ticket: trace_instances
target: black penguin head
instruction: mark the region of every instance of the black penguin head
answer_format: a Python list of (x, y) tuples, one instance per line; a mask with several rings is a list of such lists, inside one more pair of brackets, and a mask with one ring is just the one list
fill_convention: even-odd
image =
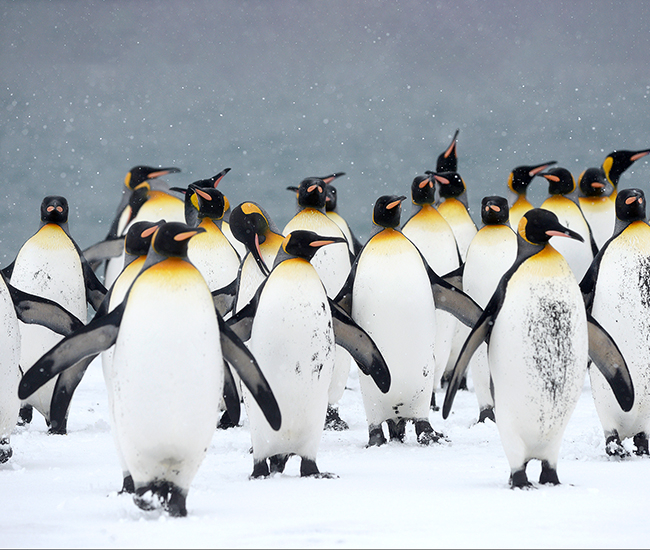
[(195, 181), (190, 185), (194, 187), (207, 188), (217, 188), (217, 187), (223, 178), (232, 168), (226, 168), (214, 176), (210, 178)]
[(326, 211), (331, 212), (336, 210), (337, 202), (337, 191), (335, 187), (331, 184), (326, 184), (325, 191), (326, 197), (326, 201), (325, 208), (326, 206)]
[(641, 189), (635, 188), (621, 190), (616, 196), (615, 205), (616, 217), (620, 220), (628, 223), (636, 221), (645, 220), (646, 216), (645, 198), (644, 193)]
[(40, 207), (41, 217), (41, 222), (46, 223), (53, 223), (59, 225), (67, 223), (68, 219), (69, 209), (67, 199), (61, 196), (48, 196), (43, 199)]
[(221, 191), (213, 187), (208, 187), (202, 188), (191, 184), (188, 188), (188, 194), (191, 193), (192, 197), (196, 197), (196, 207), (198, 211), (198, 219), (207, 218), (217, 220), (222, 219), (226, 210), (227, 200)]
[(600, 168), (592, 168), (585, 169), (578, 179), (578, 186), (581, 194), (586, 197), (594, 197), (605, 196), (608, 184), (604, 171)]
[(144, 256), (148, 253), (153, 236), (156, 231), (166, 220), (160, 220), (156, 222), (144, 221), (137, 222), (130, 226), (125, 237), (125, 253), (134, 256)]
[(505, 224), (509, 218), (509, 208), (507, 199), (500, 196), (487, 196), (482, 199), (481, 206), (481, 217), (483, 224), (490, 225)]
[(389, 195), (383, 195), (378, 198), (374, 206), (373, 215), (373, 223), (381, 227), (390, 228), (394, 228), (399, 227), (401, 215), (401, 202), (407, 198), (405, 196)]
[(301, 208), (305, 208), (309, 207), (325, 211), (326, 199), (325, 189), (326, 185), (325, 182), (320, 178), (305, 178), (299, 185), (297, 194), (298, 204)]
[(457, 172), (457, 139), (459, 132), (459, 128), (455, 132), (450, 144), (445, 151), (438, 156), (436, 166), (436, 172)]
[(461, 196), (466, 191), (466, 187), (464, 181), (458, 172), (444, 172), (440, 173), (435, 173), (434, 177), (439, 186), (439, 191), (440, 197), (447, 199), (448, 198), (456, 198)]
[(412, 202), (417, 205), (433, 204), (435, 199), (435, 186), (433, 181), (433, 177), (430, 173), (426, 175), (422, 175), (415, 177), (411, 185), (411, 192)]
[(518, 235), (527, 242), (536, 245), (545, 245), (554, 236), (568, 237), (584, 243), (584, 240), (582, 236), (566, 227), (561, 224), (556, 214), (548, 210), (540, 208), (534, 208), (525, 213), (519, 223), (518, 230)]
[(154, 233), (151, 244), (151, 248), (157, 253), (163, 256), (170, 257), (186, 257), (188, 247), (189, 239), (197, 234), (206, 231), (201, 228), (193, 228), (186, 224), (179, 222), (165, 222)]
[(513, 169), (509, 176), (508, 183), (509, 189), (515, 193), (522, 195), (526, 194), (529, 185), (535, 176), (550, 166), (556, 163), (558, 161), (550, 161), (548, 162), (536, 165), (522, 165)]
[(159, 168), (155, 168), (150, 166), (138, 165), (131, 169), (127, 174), (125, 178), (125, 185), (127, 188), (132, 190), (142, 183), (148, 180), (153, 179), (172, 173), (177, 173), (181, 170), (175, 167)]
[(328, 237), (320, 235), (312, 231), (306, 230), (294, 230), (286, 236), (282, 243), (281, 248), (287, 257), (299, 257), (307, 260), (311, 260), (317, 251), (323, 246), (336, 243), (348, 243), (344, 237)]
[(573, 192), (576, 188), (575, 181), (571, 173), (568, 169), (561, 167), (556, 167), (548, 170), (547, 172), (538, 174), (549, 182), (548, 191), (549, 195), (565, 195)]
[(230, 216), (230, 228), (234, 237), (245, 245), (248, 251), (252, 254), (260, 269), (265, 275), (269, 275), (269, 270), (262, 258), (259, 246), (265, 242), (269, 232), (273, 231), (273, 225), (265, 211), (258, 205), (252, 202), (244, 202), (233, 209)]
[(629, 150), (616, 150), (610, 153), (604, 160), (601, 166), (607, 178), (612, 184), (616, 188), (619, 182), (620, 176), (635, 162), (646, 155), (650, 154), (650, 149), (649, 149), (635, 151)]

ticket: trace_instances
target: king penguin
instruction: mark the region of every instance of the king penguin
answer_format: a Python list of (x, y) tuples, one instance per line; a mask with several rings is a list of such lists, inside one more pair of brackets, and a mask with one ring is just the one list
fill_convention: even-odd
[(650, 149), (642, 150), (616, 150), (607, 155), (603, 161), (601, 167), (607, 179), (615, 189), (610, 195), (612, 201), (615, 201), (618, 187), (621, 175), (638, 160), (650, 154)]
[[(187, 258), (187, 241), (202, 230), (177, 222), (165, 222), (155, 233), (145, 262), (122, 302), (107, 314), (95, 317), (88, 325), (67, 337), (45, 354), (24, 374), (19, 387), (19, 397), (25, 398), (49, 379), (84, 357), (96, 355), (114, 345), (112, 367), (113, 425), (121, 452), (134, 483), (134, 502), (142, 509), (149, 510), (160, 507), (172, 516), (187, 516), (186, 499), (192, 481), (205, 456), (216, 427), (224, 374), (224, 360), (234, 367), (259, 404), (268, 422), (276, 431), (281, 425), (280, 410), (267, 381), (249, 350), (227, 325), (214, 307), (212, 296), (203, 277)], [(189, 340), (178, 336), (189, 333)]]
[(597, 252), (597, 247), (590, 227), (580, 207), (576, 192), (576, 185), (572, 174), (568, 169), (561, 167), (554, 167), (545, 172), (537, 174), (548, 181), (548, 197), (543, 201), (541, 208), (548, 210), (556, 214), (560, 223), (581, 235), (582, 240), (570, 239), (564, 239), (556, 244), (556, 249), (565, 257), (578, 281), (582, 279)]
[[(106, 289), (98, 279), (71, 235), (68, 224), (69, 207), (66, 198), (59, 196), (45, 196), (40, 207), (40, 226), (37, 232), (22, 245), (14, 261), (4, 272), (10, 276), (11, 285), (20, 290), (54, 301), (84, 324), (87, 320), (89, 304), (96, 312), (106, 293)], [(67, 418), (72, 395), (89, 364), (82, 362), (72, 370), (40, 390), (23, 404), (24, 413), (28, 419), (33, 407), (43, 415), (51, 433), (64, 435), (67, 430)], [(46, 351), (62, 338), (62, 334), (38, 324), (27, 324), (20, 322), (21, 344), (20, 366), (26, 371)]]
[[(484, 225), (476, 234), (469, 247), (462, 277), (462, 287), (464, 292), (476, 301), (479, 306), (485, 308), (497, 287), (502, 276), (513, 264), (517, 255), (517, 236), (509, 224), (509, 210), (507, 200), (500, 196), (485, 196), (481, 203), (481, 218)], [(490, 378), (486, 344), (481, 344), (469, 363), (470, 373), (479, 408), (478, 422), (483, 422), (487, 419), (494, 421), (494, 404), (490, 390)], [(469, 334), (470, 328), (460, 324), (460, 329), (463, 343)]]
[(273, 433), (245, 389), (244, 398), (250, 422), (254, 464), (252, 478), (265, 477), (271, 473), (282, 472), (289, 457), (295, 454), (301, 458), (300, 476), (333, 477), (317, 469), (316, 458), (328, 406), (328, 394), (335, 361), (335, 343), (345, 347), (380, 391), (385, 393), (391, 385), (390, 371), (371, 338), (352, 321), (349, 316), (328, 298), (323, 283), (309, 260), (320, 247), (346, 242), (344, 237), (326, 237), (307, 230), (294, 230), (285, 237), (270, 274), (252, 300), (229, 321), (236, 333), (243, 326), (242, 340), (250, 339), (250, 347), (278, 400), (282, 417), (282, 428)]
[(612, 185), (608, 182), (604, 173), (601, 168), (588, 168), (579, 175), (578, 182), (578, 199), (580, 208), (592, 231), (593, 238), (597, 249), (601, 248), (607, 240), (611, 238), (614, 229), (616, 217), (615, 212), (615, 205), (610, 196), (614, 189)]
[(616, 200), (616, 226), (612, 236), (602, 247), (580, 285), (588, 308), (593, 316), (611, 335), (618, 345), (627, 363), (635, 388), (635, 401), (631, 410), (625, 411), (618, 406), (610, 391), (606, 380), (598, 370), (590, 368), (591, 389), (596, 408), (605, 436), (605, 450), (608, 455), (625, 457), (629, 454), (622, 444), (623, 439), (632, 438), (637, 455), (649, 455), (648, 438), (650, 431), (650, 314), (650, 227), (647, 222), (645, 196), (642, 190), (635, 188), (619, 190)]
[(455, 132), (449, 145), (438, 157), (436, 163), (436, 172), (456, 172), (458, 168), (457, 147), (457, 140), (459, 132), (459, 128)]
[(509, 203), (509, 220), (511, 228), (517, 228), (520, 220), (524, 213), (534, 207), (528, 200), (527, 195), (528, 187), (533, 180), (534, 176), (551, 166), (557, 163), (557, 161), (550, 161), (536, 165), (524, 165), (518, 166), (511, 171), (508, 178), (508, 186), (511, 196)]
[(482, 310), (460, 290), (440, 278), (428, 265), (420, 251), (398, 228), (400, 223), (401, 204), (406, 196), (384, 195), (377, 199), (373, 211), (374, 233), (357, 256), (345, 285), (335, 300), (373, 339), (388, 364), (392, 379), (390, 390), (384, 394), (365, 378), (359, 379), (369, 431), (369, 446), (381, 445), (387, 442), (383, 427), (386, 422), (390, 440), (405, 441), (407, 423), (413, 422), (418, 442), (424, 445), (439, 441), (444, 436), (434, 430), (429, 421), (430, 402), (434, 386), (436, 327), (436, 306), (451, 312), (468, 325), (474, 323)]
[(606, 377), (622, 409), (629, 410), (634, 400), (634, 389), (625, 361), (613, 340), (587, 313), (578, 283), (566, 260), (548, 243), (553, 236), (582, 240), (580, 235), (561, 224), (555, 214), (545, 209), (534, 208), (523, 216), (518, 227), (518, 246), (516, 261), (501, 279), (496, 290), (464, 343), (448, 387), (443, 407), (443, 419), (448, 417), (459, 383), (467, 368), (470, 358), (483, 341), (487, 342), (495, 417), (502, 444), (511, 469), (510, 484), (513, 488), (531, 487), (525, 469), (531, 459), (541, 460), (540, 484), (559, 484), (557, 469), (558, 456), (563, 434), (584, 386), (588, 359), (592, 360)]

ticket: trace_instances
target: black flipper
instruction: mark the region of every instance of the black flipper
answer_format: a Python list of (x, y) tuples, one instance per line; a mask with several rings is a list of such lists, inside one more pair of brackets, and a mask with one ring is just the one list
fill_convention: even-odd
[(380, 351), (370, 336), (359, 326), (353, 320), (344, 310), (333, 301), (329, 300), (336, 343), (348, 351), (364, 374), (372, 377), (380, 391), (386, 393), (390, 390), (391, 376), (388, 367)]
[(237, 291), (238, 280), (236, 279), (229, 284), (216, 290), (212, 291), (213, 301), (216, 309), (220, 315), (224, 316), (233, 309)]
[(57, 379), (51, 401), (50, 408), (50, 426), (49, 433), (58, 434), (65, 434), (67, 430), (67, 419), (70, 405), (74, 392), (81, 381), (86, 370), (89, 365), (95, 358), (98, 354), (94, 354), (84, 358), (78, 362), (72, 367), (62, 372)]
[(459, 267), (444, 275), (441, 278), (455, 287), (462, 290), (462, 279), (464, 271), (465, 264), (461, 263)]
[(7, 287), (11, 296), (18, 319), (24, 323), (29, 324), (39, 324), (61, 335), (66, 336), (83, 327), (84, 323), (70, 312), (52, 300), (24, 292), (7, 283)]
[(589, 345), (589, 357), (606, 379), (623, 411), (630, 411), (634, 403), (634, 389), (632, 380), (624, 358), (616, 344), (609, 334), (591, 315), (587, 313)]
[(465, 293), (436, 274), (430, 267), (423, 258), (432, 288), (436, 308), (449, 312), (465, 325), (472, 328), (481, 316), (483, 312), (482, 308), (470, 297)]
[(83, 251), (84, 256), (94, 269), (105, 260), (120, 256), (124, 250), (124, 244), (125, 236), (114, 238), (108, 238), (95, 244), (90, 246)]
[(229, 327), (241, 340), (245, 342), (249, 340), (251, 336), (253, 322), (260, 296), (263, 288), (266, 283), (266, 280), (264, 280), (251, 300), (240, 311), (233, 315), (227, 322)]
[(228, 363), (224, 361), (224, 381), (223, 396), (227, 412), (231, 421), (235, 426), (240, 422), (241, 410), (240, 400), (235, 381)]
[(86, 285), (86, 297), (87, 301), (95, 311), (97, 311), (107, 293), (107, 289), (105, 287), (97, 277), (91, 266), (85, 258), (81, 255), (85, 287)]
[(100, 317), (93, 318), (90, 323), (63, 339), (47, 352), (30, 368), (25, 373), (20, 381), (18, 393), (20, 399), (25, 399), (59, 373), (73, 366), (78, 362), (89, 356), (94, 356), (107, 349), (115, 343), (126, 302), (122, 303), (109, 313)]
[(226, 324), (221, 316), (217, 315), (219, 322), (221, 347), (224, 359), (236, 370), (242, 381), (250, 391), (252, 395), (260, 407), (271, 427), (277, 431), (281, 425), (281, 415), (279, 406), (269, 385), (256, 360), (248, 348), (231, 328)]

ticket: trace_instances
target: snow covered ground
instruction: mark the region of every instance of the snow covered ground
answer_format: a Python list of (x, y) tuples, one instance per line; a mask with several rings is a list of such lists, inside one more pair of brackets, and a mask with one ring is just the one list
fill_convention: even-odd
[[(633, 456), (623, 461), (606, 457), (602, 433), (591, 397), (588, 380), (564, 437), (558, 468), (561, 486), (536, 486), (531, 490), (511, 490), (508, 485), (509, 468), (494, 424), (476, 425), (477, 407), (473, 391), (459, 391), (449, 418), (443, 421), (440, 412), (431, 412), (432, 425), (447, 435), (451, 442), (424, 447), (417, 444), (411, 427), (404, 444), (390, 443), (380, 448), (366, 448), (367, 430), (356, 370), (352, 370), (339, 410), (351, 428), (345, 432), (324, 431), (318, 461), (321, 470), (338, 474), (338, 479), (300, 479), (298, 458), (290, 459), (285, 472), (267, 479), (249, 480), (252, 466), (247, 420), (244, 413), (241, 427), (215, 432), (210, 450), (190, 488), (187, 518), (171, 518), (160, 512), (145, 512), (136, 507), (130, 496), (116, 494), (121, 486), (121, 474), (108, 424), (106, 397), (100, 364), (92, 363), (72, 401), (67, 436), (49, 436), (42, 418), (36, 411), (31, 426), (17, 429), (11, 439), (15, 455), (0, 468), (0, 546), (7, 548), (199, 548), (387, 548), (444, 547), (519, 548), (643, 548), (649, 545), (650, 459)], [(529, 479), (536, 482), (540, 468), (535, 460), (528, 467)]]

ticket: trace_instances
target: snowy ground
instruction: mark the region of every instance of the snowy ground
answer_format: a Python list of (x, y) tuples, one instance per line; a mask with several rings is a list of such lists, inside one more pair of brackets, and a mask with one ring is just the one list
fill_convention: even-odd
[[(450, 417), (444, 422), (439, 412), (431, 413), (432, 424), (448, 436), (451, 443), (426, 447), (416, 444), (414, 432), (408, 430), (406, 444), (391, 443), (379, 448), (366, 448), (367, 431), (356, 370), (352, 372), (340, 406), (341, 416), (349, 422), (351, 430), (340, 432), (324, 431), (318, 461), (321, 470), (338, 474), (338, 480), (299, 478), (299, 460), (291, 458), (284, 473), (265, 480), (249, 480), (252, 464), (246, 416), (241, 427), (216, 432), (206, 458), (190, 488), (187, 518), (171, 518), (159, 512), (142, 512), (127, 495), (117, 495), (122, 479), (107, 420), (106, 399), (100, 365), (93, 362), (73, 399), (66, 436), (47, 436), (45, 423), (37, 412), (30, 427), (17, 429), (11, 440), (15, 456), (0, 468), (0, 548), (104, 548), (108, 547), (157, 548), (217, 547), (221, 548), (434, 547), (535, 548), (649, 547), (650, 460), (634, 457), (621, 461), (607, 458), (604, 452), (604, 442), (587, 383), (566, 432), (557, 469), (562, 485), (553, 487), (535, 485), (535, 490), (511, 490), (508, 486), (509, 468), (494, 424), (474, 425), (477, 409), (473, 391), (458, 392)], [(533, 461), (528, 469), (531, 482), (539, 477), (539, 462)]]

